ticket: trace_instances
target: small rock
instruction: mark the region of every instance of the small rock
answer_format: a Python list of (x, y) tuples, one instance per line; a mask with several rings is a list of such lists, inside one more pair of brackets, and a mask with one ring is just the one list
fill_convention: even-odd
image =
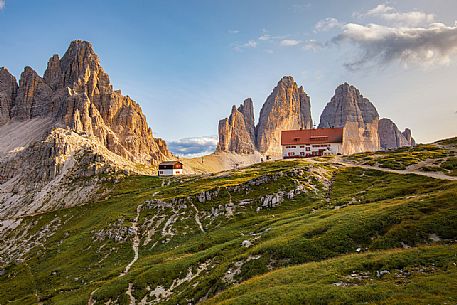
[(248, 248), (253, 244), (248, 240), (244, 240), (241, 244), (242, 247), (244, 247)]
[(387, 274), (390, 274), (390, 271), (386, 270), (382, 270), (380, 271), (376, 271), (376, 275), (379, 279), (380, 278)]

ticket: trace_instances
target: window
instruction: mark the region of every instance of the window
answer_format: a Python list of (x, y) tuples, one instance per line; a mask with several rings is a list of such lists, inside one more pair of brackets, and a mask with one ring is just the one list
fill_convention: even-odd
[(305, 152), (300, 152), (300, 156), (305, 156)]
[(310, 151), (310, 147), (306, 147), (305, 149), (306, 151)]
[(300, 148), (305, 148), (305, 146), (300, 146)]

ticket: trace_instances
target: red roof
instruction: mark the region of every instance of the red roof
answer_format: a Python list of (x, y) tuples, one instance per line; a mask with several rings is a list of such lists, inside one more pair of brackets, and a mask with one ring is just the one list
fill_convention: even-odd
[(342, 143), (343, 137), (343, 128), (320, 128), (316, 129), (290, 130), (281, 132), (281, 145), (294, 145), (313, 144), (336, 143)]

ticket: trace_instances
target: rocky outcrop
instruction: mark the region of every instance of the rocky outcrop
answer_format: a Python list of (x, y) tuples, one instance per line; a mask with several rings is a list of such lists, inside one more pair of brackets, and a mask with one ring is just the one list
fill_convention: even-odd
[(27, 66), (21, 75), (19, 83), (19, 87), (11, 114), (11, 119), (22, 120), (26, 120), (38, 117), (47, 116), (49, 115), (51, 110), (52, 94), (53, 94), (52, 90), (45, 82), (32, 68)]
[(264, 104), (261, 110), (258, 124), (256, 128), (256, 145), (259, 152), (269, 155), (278, 156), (282, 154), (281, 143), (281, 130), (299, 129), (302, 128), (307, 129), (313, 126), (310, 107), (310, 99), (302, 87), (298, 87), (293, 78), (287, 75), (280, 80)]
[(240, 105), (238, 109), (233, 105), (230, 117), (219, 121), (219, 140), (217, 148), (217, 151), (232, 152), (243, 154), (250, 154), (255, 152), (255, 138), (254, 123), (253, 104), (251, 99), (246, 99), (242, 105)]
[(343, 154), (349, 154), (359, 152), (379, 150), (380, 146), (378, 132), (379, 115), (375, 107), (368, 99), (363, 97), (357, 88), (346, 83), (344, 83), (335, 90), (335, 94), (325, 108), (321, 115), (320, 120), (319, 128), (344, 127), (343, 142)]
[(17, 92), (18, 88), (17, 82), (14, 76), (10, 74), (6, 68), (2, 67), (0, 69), (0, 126), (4, 125), (10, 120), (11, 114), (11, 110), (13, 106), (13, 102), (16, 97)]
[(414, 146), (415, 142), (411, 135), (411, 130), (407, 129), (402, 133), (398, 128), (395, 123), (391, 120), (386, 118), (384, 118), (379, 121), (379, 125), (378, 134), (379, 132), (380, 145), (382, 149), (393, 149), (406, 146)]
[(251, 98), (248, 98), (239, 106), (238, 111), (240, 111), (243, 115), (246, 128), (246, 129), (250, 136), (253, 143), (255, 143), (255, 128), (254, 113), (254, 109), (253, 102)]
[(412, 133), (410, 129), (408, 128), (406, 128), (402, 133), (402, 134), (405, 138), (408, 144), (408, 146), (415, 146), (416, 144), (416, 143), (413, 137), (412, 138)]

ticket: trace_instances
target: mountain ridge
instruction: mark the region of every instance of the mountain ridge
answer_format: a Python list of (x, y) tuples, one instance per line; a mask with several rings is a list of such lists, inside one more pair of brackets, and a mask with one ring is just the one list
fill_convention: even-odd
[[(379, 129), (380, 118), (376, 108), (368, 99), (364, 97), (356, 87), (345, 82), (337, 87), (334, 95), (324, 108), (320, 116), (319, 128), (344, 127), (344, 134), (343, 153), (347, 154), (406, 146), (414, 146), (415, 142), (411, 135), (411, 130), (407, 128), (402, 134), (393, 127), (385, 128), (385, 121), (380, 120), (383, 128)], [(305, 92), (302, 86), (298, 87), (292, 76), (284, 76), (278, 83), (263, 105), (260, 114), (255, 130), (255, 143), (254, 150), (264, 155), (268, 155), (276, 158), (281, 157), (282, 151), (280, 143), (281, 131), (285, 130), (314, 128), (311, 113), (311, 105), (310, 98)], [(234, 113), (233, 108), (229, 118), (221, 120), (218, 131), (219, 141), (216, 152), (228, 152), (242, 154), (253, 154), (252, 144), (247, 137), (239, 136), (247, 132), (243, 124), (236, 124), (228, 129), (227, 124)], [(242, 145), (226, 145), (225, 141), (232, 138), (231, 132), (235, 132), (234, 138), (238, 142), (249, 142), (250, 149), (246, 150)], [(401, 138), (401, 140), (391, 142), (393, 137)], [(384, 143), (388, 142), (392, 143), (387, 147)]]
[[(57, 54), (50, 57), (43, 78), (30, 67), (26, 65), (17, 84), (15, 77), (5, 68), (0, 69), (0, 138), (4, 139), (0, 149), (0, 217), (20, 215), (28, 210), (41, 210), (52, 209), (66, 201), (77, 205), (88, 199), (81, 196), (76, 200), (65, 200), (65, 195), (49, 197), (44, 200), (40, 192), (47, 189), (49, 193), (58, 192), (73, 196), (65, 190), (65, 183), (79, 177), (93, 178), (93, 184), (83, 183), (76, 188), (88, 196), (97, 188), (97, 175), (105, 172), (154, 173), (156, 165), (162, 160), (174, 158), (162, 139), (154, 137), (140, 106), (128, 96), (123, 96), (119, 90), (113, 90), (108, 75), (100, 65), (100, 61), (91, 44), (87, 41), (77, 40), (71, 42), (61, 60)], [(19, 135), (24, 136), (23, 142), (14, 138)], [(37, 129), (31, 131), (31, 125)]]

